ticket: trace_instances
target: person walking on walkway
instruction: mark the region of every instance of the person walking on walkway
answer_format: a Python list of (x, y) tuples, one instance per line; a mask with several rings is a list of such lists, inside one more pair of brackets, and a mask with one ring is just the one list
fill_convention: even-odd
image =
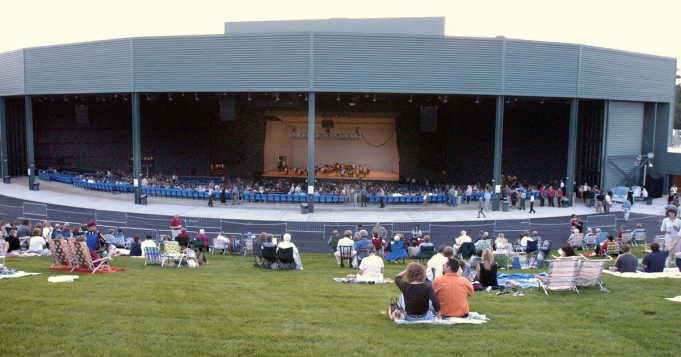
[(529, 213), (535, 213), (536, 215), (536, 210), (535, 212), (534, 207), (535, 198), (534, 194), (531, 194), (530, 197), (530, 209)]
[(479, 203), (478, 218), (480, 218), (481, 213), (483, 217), (486, 218), (486, 216), (483, 211), (484, 207), (485, 199), (484, 197), (480, 197), (479, 199)]

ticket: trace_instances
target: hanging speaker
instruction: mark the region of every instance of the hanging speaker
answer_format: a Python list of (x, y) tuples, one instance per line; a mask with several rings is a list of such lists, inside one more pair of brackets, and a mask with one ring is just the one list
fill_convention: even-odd
[(645, 187), (648, 192), (648, 196), (652, 198), (659, 198), (663, 196), (664, 192), (664, 177), (659, 173), (655, 172), (647, 173), (646, 179), (646, 183)]
[(235, 108), (235, 101), (233, 96), (229, 95), (227, 96), (221, 96), (219, 101), (220, 121), (236, 121)]
[(437, 132), (437, 111), (438, 107), (435, 105), (431, 106), (421, 106), (421, 132)]

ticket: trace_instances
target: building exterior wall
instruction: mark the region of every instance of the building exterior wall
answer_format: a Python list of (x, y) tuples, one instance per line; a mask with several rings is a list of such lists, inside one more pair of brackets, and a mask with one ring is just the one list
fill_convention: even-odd
[(628, 175), (636, 179), (636, 185), (639, 174), (637, 169), (634, 165), (636, 158), (641, 152), (643, 133), (644, 104), (635, 102), (622, 102), (614, 101), (610, 103), (607, 123), (608, 127), (606, 137), (606, 158), (613, 162), (606, 162), (606, 167), (604, 180), (604, 187), (609, 188), (621, 185), (630, 186), (631, 184), (621, 173), (616, 170), (615, 165), (621, 169)]
[(11, 51), (13, 52), (0, 53), (0, 95), (17, 95), (25, 93), (24, 82), (24, 69), (23, 65), (24, 55), (24, 50)]

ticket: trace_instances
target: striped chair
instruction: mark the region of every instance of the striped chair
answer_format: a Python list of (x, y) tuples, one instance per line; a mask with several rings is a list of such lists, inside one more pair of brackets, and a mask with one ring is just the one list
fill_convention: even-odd
[(74, 255), (73, 263), (73, 268), (85, 269), (93, 274), (98, 270), (101, 269), (108, 272), (109, 268), (107, 261), (111, 259), (110, 257), (106, 257), (98, 259), (93, 261), (90, 254), (89, 249), (86, 242), (81, 242), (69, 241), (68, 244), (71, 248)]
[(605, 284), (600, 279), (606, 263), (609, 260), (591, 260), (583, 259), (580, 263), (575, 280), (575, 285), (578, 287), (588, 287), (598, 285), (601, 289), (601, 291), (610, 292), (605, 288)]
[(163, 246), (164, 244), (164, 254), (161, 255), (161, 266), (166, 265), (166, 262), (173, 262), (173, 263), (177, 262), (178, 269), (181, 265), (182, 258), (186, 258), (187, 255), (181, 252), (179, 244), (177, 241), (164, 241)]
[(549, 266), (549, 275), (546, 280), (540, 279), (540, 285), (547, 296), (548, 294), (548, 290), (559, 291), (566, 291), (573, 290), (579, 294), (575, 281), (580, 261), (571, 257), (570, 259), (558, 259), (551, 262)]
[(58, 266), (62, 266), (71, 268), (73, 260), (72, 261), (72, 256), (69, 250), (67, 240), (65, 239), (51, 239), (47, 242), (52, 253), (53, 263), (52, 267)]
[(145, 258), (145, 267), (146, 265), (157, 264), (162, 264), (161, 255), (158, 247), (146, 247), (144, 248)]

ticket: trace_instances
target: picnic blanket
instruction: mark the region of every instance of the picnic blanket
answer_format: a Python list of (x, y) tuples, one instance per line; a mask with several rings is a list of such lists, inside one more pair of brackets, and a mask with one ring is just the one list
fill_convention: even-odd
[(48, 282), (54, 283), (69, 282), (73, 282), (73, 281), (78, 279), (79, 277), (80, 276), (72, 275), (65, 275), (61, 276), (52, 276), (48, 278)]
[[(358, 281), (354, 279), (340, 278), (334, 278), (332, 279), (336, 282), (344, 283), (361, 284), (369, 284), (368, 282), (362, 281)], [(388, 278), (384, 278), (383, 282), (381, 283), (394, 283), (394, 280)]]
[(420, 324), (443, 325), (470, 324), (482, 324), (486, 323), (489, 319), (485, 315), (481, 315), (476, 312), (469, 312), (468, 317), (464, 318), (444, 318), (441, 320), (409, 321), (403, 320), (395, 320), (394, 322), (399, 325)]
[(4, 274), (0, 275), (0, 279), (11, 278), (17, 278), (29, 276), (38, 275), (41, 273), (32, 273), (21, 271), (17, 271), (12, 274)]
[(670, 298), (664, 298), (667, 300), (675, 302), (681, 302), (681, 296), (676, 296), (678, 297)]
[[(519, 273), (508, 274), (502, 273), (497, 273), (497, 277), (498, 285), (506, 286), (507, 282), (512, 280), (518, 283), (520, 288), (529, 288), (533, 287), (538, 288), (539, 286), (539, 280), (533, 275), (535, 274)], [(548, 277), (547, 273), (542, 272), (542, 273), (536, 274), (543, 277)]]
[[(109, 271), (105, 271), (103, 268), (96, 271), (96, 274), (103, 273), (115, 273), (121, 271), (125, 271), (125, 269), (112, 267), (109, 267)], [(93, 272), (92, 271), (82, 268), (78, 268), (72, 271), (74, 272), (91, 274)], [(52, 267), (49, 269), (53, 270), (70, 271), (71, 271), (71, 268), (67, 267)]]
[(678, 271), (678, 269), (667, 268), (664, 272), (658, 273), (647, 273), (643, 272), (627, 273), (612, 272), (608, 270), (603, 270), (603, 272), (612, 275), (620, 277), (629, 278), (651, 279), (662, 278), (681, 278), (681, 272)]

